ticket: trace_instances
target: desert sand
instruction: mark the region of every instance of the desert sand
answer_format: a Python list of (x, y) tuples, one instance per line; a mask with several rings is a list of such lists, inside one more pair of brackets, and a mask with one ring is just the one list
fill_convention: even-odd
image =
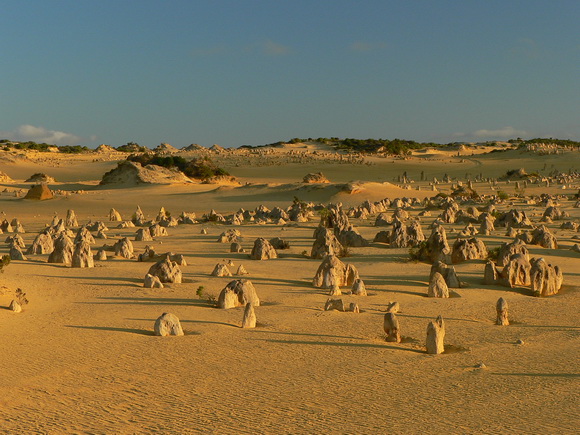
[[(364, 202), (407, 197), (421, 200), (452, 191), (452, 185), (469, 177), (498, 178), (509, 170), (521, 168), (547, 177), (554, 170), (580, 169), (580, 152), (569, 150), (547, 155), (523, 149), (494, 153), (484, 148), (455, 151), (424, 150), (404, 159), (391, 156), (346, 156), (321, 145), (309, 143), (256, 151), (181, 152), (184, 157), (206, 154), (236, 177), (240, 184), (98, 185), (101, 177), (127, 155), (119, 153), (68, 155), (48, 153), (2, 153), (0, 169), (15, 181), (1, 184), (0, 210), (9, 221), (17, 217), (27, 232), (21, 235), (27, 247), (55, 215), (62, 219), (73, 208), (81, 225), (102, 220), (108, 227), (108, 239), (96, 239), (92, 251), (128, 236), (138, 255), (149, 245), (158, 253), (171, 252), (184, 255), (183, 283), (167, 283), (164, 288), (143, 288), (143, 280), (152, 263), (116, 257), (110, 252), (91, 269), (48, 263), (46, 254), (27, 255), (28, 261), (14, 260), (3, 269), (0, 297), (0, 328), (2, 332), (0, 432), (10, 433), (476, 433), (574, 433), (578, 429), (580, 333), (580, 254), (571, 250), (580, 232), (561, 228), (562, 220), (545, 224), (558, 240), (557, 250), (528, 244), (530, 257), (543, 257), (564, 272), (561, 292), (551, 297), (532, 297), (529, 286), (483, 285), (485, 259), (471, 260), (454, 265), (463, 286), (447, 299), (427, 298), (431, 263), (409, 261), (409, 249), (371, 242), (377, 232), (388, 228), (374, 226), (376, 215), (349, 220), (370, 245), (352, 248), (343, 261), (355, 265), (366, 287), (367, 296), (341, 295), (345, 304), (357, 303), (361, 312), (324, 311), (329, 290), (313, 287), (312, 280), (322, 260), (308, 258), (320, 217), (316, 212), (308, 222), (227, 224), (204, 222), (167, 228), (169, 235), (150, 242), (133, 240), (137, 228), (116, 228), (118, 222), (108, 222), (110, 208), (115, 208), (127, 222), (139, 205), (148, 219), (154, 219), (162, 206), (176, 217), (183, 211), (196, 213), (198, 221), (211, 210), (226, 215), (263, 206), (288, 208), (295, 198), (316, 204), (341, 203), (345, 211)], [(262, 303), (255, 309), (257, 328), (241, 329), (244, 307), (218, 310), (210, 302), (234, 278), (210, 276), (217, 263), (229, 263), (232, 274), (242, 264)], [(536, 226), (547, 207), (516, 196), (515, 182), (473, 182), (475, 191), (488, 196), (502, 189), (512, 197), (495, 205), (502, 212), (515, 208), (525, 211)], [(568, 183), (530, 184), (525, 189), (525, 197), (546, 193), (558, 198), (559, 208), (571, 215), (565, 221), (580, 223), (580, 208), (575, 208), (580, 179)], [(45, 202), (21, 198), (31, 185), (23, 181), (38, 171), (54, 177), (55, 198)], [(440, 314), (446, 323), (445, 353), (431, 356), (425, 352), (426, 326)], [(291, 248), (278, 251), (278, 258), (262, 261), (248, 258), (256, 238), (284, 238)], [(401, 343), (386, 342), (382, 322), (389, 302), (398, 301)], [(157, 337), (152, 333), (156, 319), (167, 311), (179, 317), (185, 336)], [(218, 235), (232, 227), (242, 232), (244, 253), (230, 253), (230, 243), (217, 243)], [(500, 226), (489, 235), (476, 235), (490, 250), (512, 240)], [(501, 297), (509, 303), (510, 326), (496, 326), (496, 301)], [(7, 309), (20, 287), (29, 301), (18, 314)], [(303, 184), (304, 175), (321, 171), (331, 183)], [(434, 210), (420, 221), (425, 237), (442, 210)], [(444, 224), (450, 246), (466, 224)], [(414, 219), (424, 208), (416, 204), (406, 209)], [(414, 182), (404, 184), (399, 178), (405, 171)], [(2, 244), (1, 254), (9, 253), (8, 244)], [(432, 191), (433, 176), (441, 182)], [(457, 180), (444, 183), (444, 174)], [(202, 298), (195, 293), (203, 285)]]

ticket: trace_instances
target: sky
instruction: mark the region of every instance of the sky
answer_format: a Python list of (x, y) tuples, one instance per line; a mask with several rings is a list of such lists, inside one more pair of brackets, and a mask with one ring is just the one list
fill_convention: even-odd
[(163, 142), (179, 147), (195, 143), (210, 147), (214, 142), (223, 146), (258, 145), (294, 138), (322, 137), (404, 139), (439, 142), (500, 140), (511, 138), (556, 137), (580, 141), (580, 1), (488, 0), (475, 1), (325, 0), (232, 1), (174, 0), (3, 0), (1, 5), (0, 50), (0, 138), (93, 147), (102, 143), (117, 146), (133, 141), (151, 148)]

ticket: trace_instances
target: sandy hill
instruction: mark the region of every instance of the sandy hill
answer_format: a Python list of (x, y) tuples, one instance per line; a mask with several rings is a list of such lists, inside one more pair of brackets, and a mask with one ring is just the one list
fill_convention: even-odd
[(161, 153), (175, 153), (179, 151), (178, 149), (167, 143), (162, 143), (156, 147), (153, 151)]
[(100, 184), (103, 185), (112, 185), (133, 186), (141, 184), (163, 184), (186, 183), (192, 183), (193, 181), (182, 173), (176, 170), (166, 168), (154, 165), (148, 165), (144, 167), (137, 162), (125, 161), (121, 161), (117, 167), (104, 174)]

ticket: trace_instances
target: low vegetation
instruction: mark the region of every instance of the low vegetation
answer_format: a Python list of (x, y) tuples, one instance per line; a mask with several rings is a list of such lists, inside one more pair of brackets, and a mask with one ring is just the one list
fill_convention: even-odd
[(143, 154), (135, 154), (128, 157), (126, 160), (139, 163), (143, 166), (150, 165), (156, 165), (166, 168), (178, 170), (190, 178), (204, 180), (216, 176), (225, 176), (230, 174), (227, 171), (219, 167), (207, 157), (197, 158), (189, 160), (179, 156), (164, 156), (157, 154), (145, 153)]

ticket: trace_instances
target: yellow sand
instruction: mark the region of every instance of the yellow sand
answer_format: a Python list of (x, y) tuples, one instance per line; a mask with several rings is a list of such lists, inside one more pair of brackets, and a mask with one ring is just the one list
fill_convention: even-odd
[[(18, 287), (24, 289), (30, 302), (19, 315), (0, 309), (2, 348), (0, 352), (0, 432), (11, 433), (445, 433), (571, 433), (577, 430), (579, 398), (579, 317), (580, 255), (571, 251), (573, 232), (559, 229), (559, 221), (549, 225), (561, 245), (557, 251), (530, 246), (531, 256), (543, 256), (564, 270), (564, 286), (560, 295), (544, 299), (530, 297), (525, 289), (481, 285), (484, 261), (472, 261), (456, 266), (459, 276), (469, 286), (455, 291), (461, 296), (445, 300), (426, 299), (429, 264), (408, 262), (408, 249), (393, 249), (377, 244), (353, 250), (346, 260), (357, 267), (370, 295), (366, 297), (343, 296), (345, 302), (357, 301), (363, 313), (323, 312), (327, 295), (310, 284), (320, 261), (305, 258), (317, 220), (308, 223), (287, 227), (247, 224), (240, 227), (248, 253), (256, 237), (284, 237), (292, 246), (277, 259), (262, 262), (249, 260), (247, 254), (229, 254), (229, 244), (216, 243), (217, 236), (228, 226), (212, 224), (186, 225), (168, 229), (170, 236), (151, 243), (133, 242), (137, 254), (149, 243), (160, 253), (170, 251), (185, 255), (188, 265), (182, 268), (186, 282), (161, 289), (144, 289), (141, 282), (151, 264), (112, 257), (91, 269), (76, 269), (46, 263), (46, 255), (29, 256), (29, 261), (13, 261), (1, 275), (0, 306), (7, 307)], [(27, 246), (55, 213), (64, 218), (67, 209), (75, 209), (80, 223), (101, 220), (109, 224), (109, 240), (97, 240), (95, 247), (135, 233), (135, 229), (117, 229), (105, 220), (113, 206), (128, 220), (138, 204), (151, 219), (162, 205), (175, 216), (182, 211), (232, 213), (241, 207), (252, 210), (259, 205), (288, 207), (294, 197), (313, 202), (342, 202), (345, 207), (383, 198), (432, 196), (428, 183), (413, 182), (413, 190), (403, 189), (396, 180), (405, 171), (417, 181), (422, 169), (427, 177), (497, 175), (524, 166), (528, 172), (579, 167), (580, 152), (547, 157), (516, 151), (460, 157), (367, 158), (363, 164), (349, 164), (319, 158), (306, 163), (285, 164), (287, 153), (300, 147), (288, 147), (257, 159), (242, 155), (212, 155), (245, 185), (241, 187), (207, 185), (98, 188), (95, 184), (120, 156), (64, 156), (43, 154), (1, 160), (0, 169), (16, 180), (0, 198), (1, 209), (9, 220), (18, 216), (28, 233), (23, 235)], [(263, 303), (256, 311), (259, 326), (254, 330), (240, 329), (243, 309), (218, 310), (195, 294), (200, 285), (206, 294), (216, 296), (230, 279), (209, 276), (215, 264), (225, 259), (244, 265)], [(29, 186), (22, 181), (35, 172), (44, 172), (58, 179), (51, 189), (86, 191), (42, 202), (16, 199), (12, 191)], [(448, 353), (434, 357), (424, 354), (425, 328), (439, 314), (446, 321)], [(388, 301), (399, 301), (403, 344), (385, 343), (382, 328), (384, 311)], [(152, 335), (154, 320), (166, 311), (180, 317), (186, 336), (160, 338)], [(512, 326), (495, 327), (495, 303), (500, 296), (508, 300)], [(334, 184), (304, 187), (300, 182), (305, 173), (322, 171)], [(371, 241), (378, 230), (373, 219), (352, 221), (363, 235)], [(482, 238), (491, 249), (508, 240), (502, 228)], [(525, 193), (577, 193), (572, 189), (529, 187)], [(341, 191), (341, 184), (358, 180), (363, 190), (353, 196)], [(544, 208), (515, 202), (537, 222)], [(567, 200), (561, 204), (578, 223), (580, 212)], [(451, 244), (463, 225), (446, 225)], [(488, 183), (477, 183), (474, 189), (489, 193)], [(422, 219), (424, 232), (428, 235), (427, 225), (438, 215)], [(514, 183), (500, 187), (512, 195)], [(437, 186), (449, 193), (449, 184)], [(474, 367), (483, 361), (485, 370)]]

